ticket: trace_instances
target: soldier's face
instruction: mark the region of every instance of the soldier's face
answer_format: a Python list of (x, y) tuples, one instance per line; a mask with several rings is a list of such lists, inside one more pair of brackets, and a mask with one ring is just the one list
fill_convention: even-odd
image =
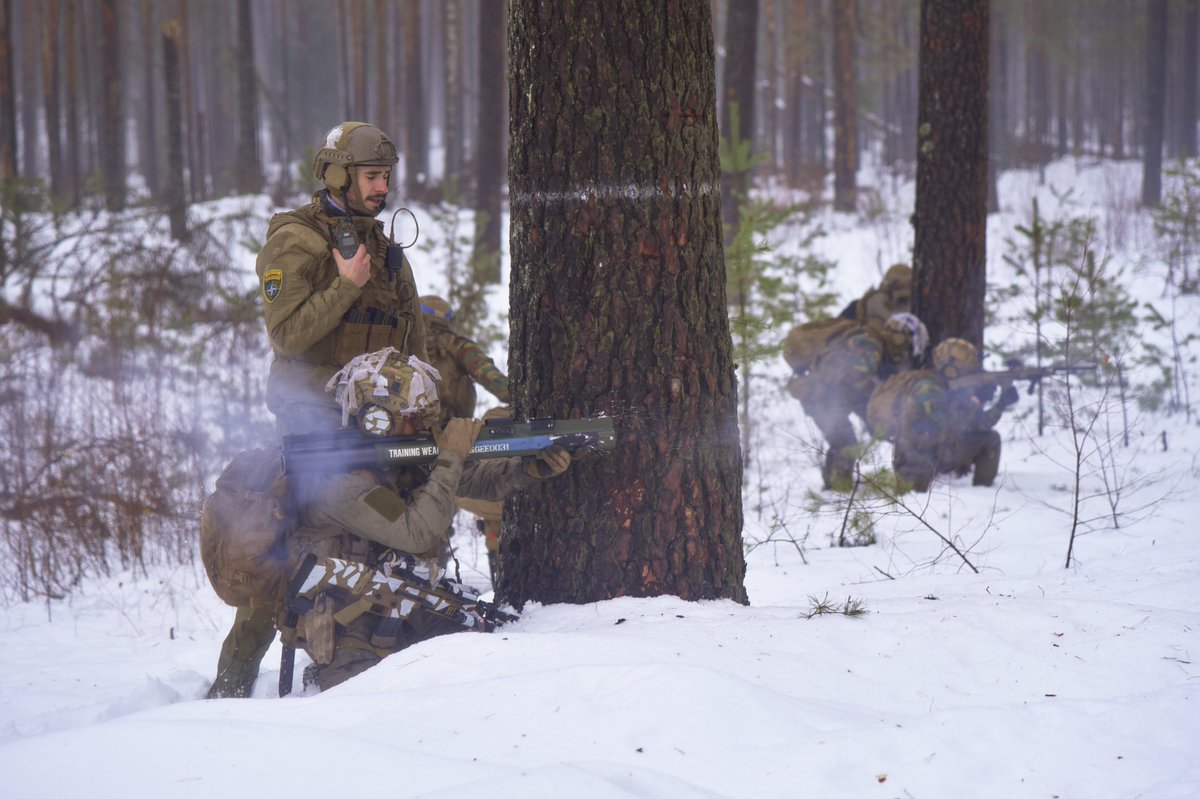
[(357, 166), (354, 171), (354, 183), (352, 187), (352, 193), (358, 194), (356, 198), (361, 205), (373, 213), (379, 213), (383, 208), (388, 194), (390, 175), (390, 166)]

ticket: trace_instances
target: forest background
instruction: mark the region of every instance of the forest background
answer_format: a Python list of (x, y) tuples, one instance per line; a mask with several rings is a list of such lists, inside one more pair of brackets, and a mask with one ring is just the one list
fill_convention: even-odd
[[(402, 150), (397, 197), (428, 209), (420, 234), (449, 252), (442, 279), (465, 332), (494, 344), (504, 329), (485, 323), (483, 295), (498, 281), (504, 230), (508, 88), (504, 80), (505, 4), (483, 0), (155, 2), (151, 0), (0, 0), (0, 325), (5, 330), (0, 419), (0, 521), (9, 555), (0, 597), (5, 602), (64, 597), (88, 574), (194, 559), (194, 519), (212, 478), (232, 453), (272, 435), (261, 393), (266, 350), (254, 288), (229, 272), (229, 249), (261, 246), (260, 205), (294, 206), (314, 188), (308, 176), (312, 150), (330, 126), (341, 119), (367, 119), (391, 132)], [(726, 140), (750, 145), (727, 159), (752, 187), (782, 187), (799, 199), (789, 219), (830, 206), (869, 222), (881, 214), (881, 186), (857, 183), (865, 162), (877, 178), (903, 180), (916, 171), (918, 1), (912, 0), (714, 2), (719, 115)], [(1196, 227), (1195, 207), (1162, 196), (1163, 157), (1177, 160), (1184, 187), (1195, 185), (1186, 161), (1196, 154), (1197, 3), (1193, 0), (997, 1), (990, 3), (989, 170), (992, 178), (1013, 167), (1043, 167), (1058, 157), (1144, 160), (1143, 204), (1163, 208), (1163, 226), (1176, 234), (1174, 291), (1196, 291), (1189, 264)], [(762, 342), (743, 339), (742, 366), (768, 356), (782, 315), (799, 316), (760, 294), (755, 307), (740, 313), (761, 320)], [(829, 313), (836, 298), (811, 294), (799, 317)], [(837, 265), (807, 261), (789, 266), (813, 275)], [(1029, 242), (1044, 244), (1034, 209)], [(1175, 371), (1157, 389), (1171, 403)], [(233, 195), (245, 203), (209, 203)]]

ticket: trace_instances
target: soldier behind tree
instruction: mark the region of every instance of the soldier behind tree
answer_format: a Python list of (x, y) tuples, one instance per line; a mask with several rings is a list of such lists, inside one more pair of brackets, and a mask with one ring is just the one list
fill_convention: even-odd
[(454, 312), (447, 301), (435, 295), (428, 295), (420, 297), (420, 306), (427, 324), (427, 345), (431, 364), (437, 368), (442, 378), (440, 396), (447, 417), (455, 416), (465, 418), (474, 418), (477, 400), (475, 385), (479, 385), (505, 403), (509, 403), (509, 381), (479, 344), (455, 330), (453, 324)]
[[(267, 383), (267, 403), (282, 434), (339, 428), (340, 418), (323, 390), (330, 377), (355, 356), (389, 346), (427, 361), (425, 334), (414, 277), (407, 261), (387, 265), (387, 239), (376, 216), (385, 208), (392, 168), (399, 160), (393, 142), (377, 127), (363, 122), (343, 122), (330, 130), (319, 145), (313, 164), (313, 175), (323, 186), (306, 205), (272, 217), (256, 264), (266, 328), (273, 352)], [(239, 608), (232, 628), (223, 645), (217, 674), (208, 697), (248, 696), (264, 653), (275, 638), (274, 609), (270, 608)], [(336, 234), (348, 227), (359, 246), (349, 259), (340, 254)]]
[(860, 298), (850, 302), (840, 314), (841, 318), (852, 319), (862, 324), (881, 327), (893, 313), (911, 313), (912, 283), (912, 269), (906, 264), (898, 263), (888, 269), (880, 286), (871, 289)]
[(1018, 393), (1011, 384), (1004, 386), (999, 399), (989, 407), (984, 407), (994, 394), (997, 384), (985, 384), (981, 387), (954, 389), (949, 381), (981, 371), (978, 351), (971, 343), (959, 338), (950, 338), (938, 344), (933, 351), (933, 367), (893, 376), (871, 396), (868, 407), (868, 422), (877, 433), (893, 441), (893, 466), (899, 480), (918, 491), (927, 491), (937, 474), (952, 473), (963, 475), (973, 470), (973, 486), (991, 486), (998, 472), (1001, 452), (1001, 438), (993, 428), (1005, 410), (1017, 401)]
[(794, 373), (787, 386), (788, 393), (800, 400), (804, 410), (815, 422), (827, 444), (822, 469), (824, 488), (846, 490), (852, 484), (858, 441), (850, 415), (854, 414), (866, 422), (868, 400), (875, 389), (890, 375), (913, 368), (927, 344), (928, 335), (922, 322), (910, 314), (894, 314), (880, 329), (839, 318), (815, 321), (797, 326), (790, 331), (784, 343), (784, 356)]

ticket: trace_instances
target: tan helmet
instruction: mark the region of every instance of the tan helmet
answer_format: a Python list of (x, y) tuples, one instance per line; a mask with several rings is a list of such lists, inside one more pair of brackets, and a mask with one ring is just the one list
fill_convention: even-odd
[(333, 193), (339, 195), (348, 191), (351, 185), (351, 167), (365, 165), (381, 165), (392, 166), (399, 162), (397, 151), (391, 140), (376, 126), (363, 122), (346, 121), (330, 129), (324, 138), (323, 145), (316, 153), (313, 164), (313, 176), (322, 182)]
[(907, 264), (899, 263), (889, 268), (885, 274), (882, 286), (893, 309), (902, 310), (908, 310), (911, 306), (912, 284), (913, 276), (911, 268)]
[(980, 368), (980, 362), (978, 350), (971, 342), (961, 338), (948, 338), (939, 343), (933, 350), (932, 357), (934, 367), (947, 379), (952, 379), (977, 372)]
[(381, 436), (397, 433), (401, 416), (415, 416), (414, 422), (419, 429), (429, 429), (441, 419), (441, 409), (436, 384), (441, 378), (437, 370), (414, 356), (405, 357), (395, 348), (389, 347), (378, 351), (357, 356), (327, 382), (326, 391), (334, 392), (334, 399), (342, 409), (344, 426), (352, 415), (364, 433)]
[(420, 298), (421, 310), (437, 325), (449, 326), (453, 317), (453, 312), (448, 302), (444, 299), (435, 295), (425, 295)]
[(889, 352), (896, 361), (908, 359), (915, 361), (919, 359), (928, 344), (929, 338), (926, 326), (915, 315), (905, 312), (892, 314), (884, 324), (883, 333)]

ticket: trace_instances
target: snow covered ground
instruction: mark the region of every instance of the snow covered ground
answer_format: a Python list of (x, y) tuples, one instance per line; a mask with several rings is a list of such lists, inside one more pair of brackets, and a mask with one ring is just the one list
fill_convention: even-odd
[[(745, 481), (749, 607), (723, 601), (689, 603), (673, 598), (621, 599), (581, 606), (531, 606), (520, 621), (492, 635), (462, 634), (419, 644), (328, 693), (275, 699), (279, 647), (272, 648), (251, 700), (202, 700), (233, 611), (212, 595), (198, 566), (89, 582), (69, 601), (0, 609), (0, 793), (6, 797), (239, 797), (373, 794), (410, 797), (913, 797), (1192, 799), (1200, 794), (1200, 610), (1200, 430), (1193, 415), (1136, 414), (1129, 447), (1109, 448), (1107, 464), (1090, 463), (1071, 567), (1065, 565), (1072, 518), (1072, 440), (1058, 426), (1036, 437), (1026, 397), (1002, 422), (1005, 450), (1000, 479), (992, 489), (971, 488), (969, 478), (942, 479), (928, 496), (907, 497), (911, 511), (870, 504), (876, 544), (833, 548), (845, 513), (834, 497), (820, 494), (811, 427), (793, 400), (777, 391), (786, 367), (762, 365), (761, 440)], [(1049, 183), (1075, 187), (1080, 208), (1101, 216), (1106, 246), (1128, 259), (1140, 298), (1162, 297), (1147, 222), (1136, 210), (1136, 165), (1086, 167), (1066, 163), (1049, 170)], [(904, 254), (911, 238), (902, 204), (880, 222), (830, 216), (821, 246), (846, 267), (835, 278), (844, 299), (858, 294)], [(999, 275), (1001, 245), (1036, 193), (1053, 202), (1034, 174), (1015, 174), (1003, 182), (1005, 213), (993, 218), (989, 257)], [(465, 532), (457, 538), (467, 582), (481, 583), (487, 568), (478, 542)], [(1200, 302), (1182, 298), (1175, 308), (1185, 333), (1200, 333)], [(417, 256), (413, 260), (424, 291), (440, 290)], [(863, 607), (861, 615), (818, 611)]]

